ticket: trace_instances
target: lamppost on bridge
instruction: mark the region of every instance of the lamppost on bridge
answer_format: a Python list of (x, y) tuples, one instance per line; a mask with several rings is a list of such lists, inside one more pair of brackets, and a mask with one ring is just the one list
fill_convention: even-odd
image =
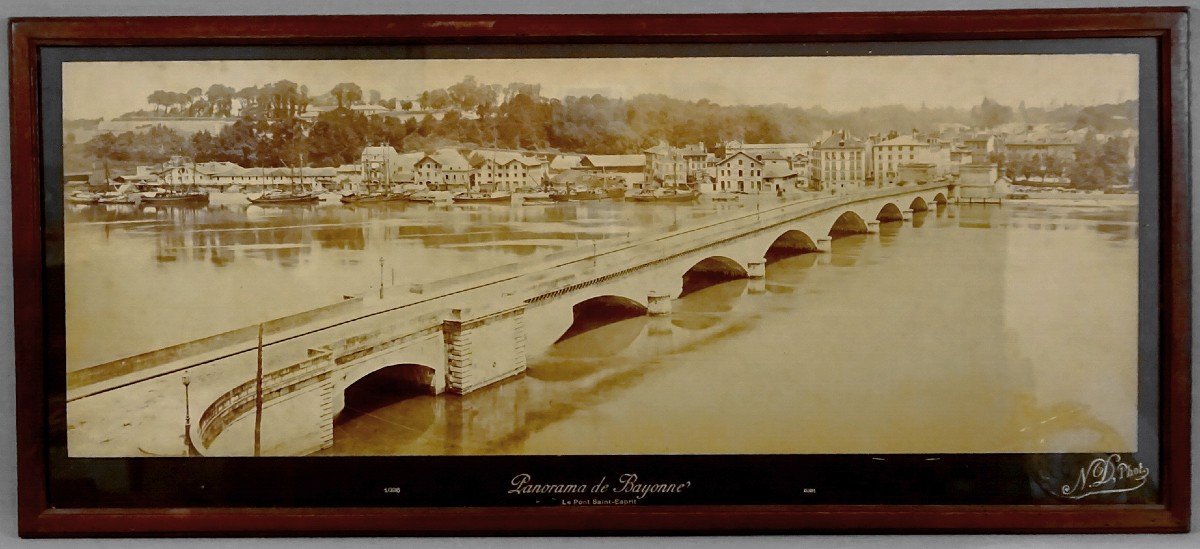
[(185, 374), (182, 378), (182, 382), (185, 394), (185, 426), (184, 433), (185, 455), (189, 457), (193, 456), (193, 446), (190, 433), (190, 400), (189, 389), (190, 381), (189, 376)]

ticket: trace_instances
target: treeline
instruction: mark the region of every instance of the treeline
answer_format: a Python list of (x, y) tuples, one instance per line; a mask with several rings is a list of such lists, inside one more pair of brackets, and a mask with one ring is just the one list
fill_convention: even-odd
[[(1083, 107), (1069, 105), (1048, 109), (1005, 106), (987, 98), (971, 109), (883, 106), (842, 113), (781, 105), (721, 105), (708, 100), (686, 101), (662, 95), (640, 95), (627, 100), (602, 96), (555, 98), (543, 97), (539, 84), (483, 84), (469, 76), (450, 87), (424, 91), (412, 100), (384, 99), (377, 90), (364, 90), (355, 83), (341, 83), (321, 95), (312, 95), (307, 87), (287, 80), (238, 90), (219, 84), (177, 93), (158, 90), (148, 100), (165, 114), (229, 116), (236, 112), (239, 119), (216, 134), (200, 132), (185, 140), (166, 129), (139, 135), (99, 136), (86, 149), (102, 160), (105, 154), (146, 155), (145, 162), (161, 161), (175, 154), (193, 157), (198, 161), (227, 160), (249, 167), (291, 165), (331, 166), (356, 161), (363, 145), (387, 144), (404, 151), (427, 150), (446, 145), (457, 145), (617, 154), (636, 153), (663, 140), (675, 145), (702, 142), (711, 147), (732, 139), (753, 143), (811, 141), (830, 129), (844, 129), (860, 136), (934, 130), (943, 122), (988, 129), (1012, 122), (1035, 124), (1048, 122), (1109, 133), (1136, 126), (1135, 102)], [(400, 110), (437, 110), (445, 115), (439, 119), (431, 114), (402, 121), (393, 117), (365, 116), (349, 108), (364, 101)], [(311, 123), (296, 118), (314, 106), (334, 107)]]
[(1116, 137), (1103, 142), (1094, 135), (1089, 133), (1082, 143), (1076, 147), (1074, 162), (1067, 166), (1065, 172), (1073, 187), (1089, 189), (1098, 189), (1117, 184), (1126, 184), (1131, 182), (1132, 169), (1128, 162), (1130, 143), (1129, 139)]

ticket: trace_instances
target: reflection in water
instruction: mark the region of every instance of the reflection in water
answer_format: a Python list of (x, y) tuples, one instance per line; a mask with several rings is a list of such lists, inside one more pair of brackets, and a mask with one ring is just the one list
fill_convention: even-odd
[(881, 222), (879, 229), (879, 240), (881, 246), (891, 246), (896, 240), (901, 233), (903, 223), (898, 221), (891, 221), (887, 222)]
[(806, 279), (809, 269), (816, 265), (821, 253), (807, 253), (786, 258), (773, 262), (769, 262), (766, 267), (766, 290), (772, 293), (794, 293)]
[(553, 363), (541, 363), (533, 365), (529, 368), (527, 376), (544, 381), (567, 381), (576, 380), (594, 373), (611, 365), (611, 361), (605, 360), (619, 355), (628, 350), (637, 339), (643, 335), (648, 323), (648, 317), (643, 315), (637, 317), (621, 319), (592, 329), (573, 337), (561, 340), (554, 345), (548, 354), (556, 359)]
[(834, 238), (831, 243), (831, 251), (830, 264), (837, 267), (851, 267), (857, 264), (863, 253), (864, 247), (871, 235), (865, 234), (852, 234)]
[(992, 219), (1002, 206), (992, 206), (977, 204), (958, 204), (958, 218), (960, 227), (969, 228), (992, 228)]
[[(933, 222), (954, 212), (949, 207), (931, 211), (917, 238), (914, 228), (834, 239), (832, 254), (804, 254), (768, 263), (765, 294), (753, 294), (744, 279), (716, 283), (676, 299), (669, 317), (637, 317), (620, 320), (565, 338), (543, 355), (531, 357), (527, 374), (462, 397), (412, 397), (338, 426), (331, 454), (524, 453), (533, 454), (686, 453), (906, 453), (1127, 451), (1135, 438), (1136, 386), (1136, 239), (1110, 240), (1114, 235), (1083, 216), (1087, 209), (1056, 208), (1050, 214), (1008, 205), (985, 214), (979, 206), (960, 209), (965, 226)], [(433, 424), (419, 437), (390, 436), (387, 426), (436, 413)], [(1045, 229), (1047, 214), (1056, 225), (1081, 227), (1073, 231)], [(1124, 220), (1133, 222), (1137, 210), (1124, 208)], [(992, 230), (976, 230), (983, 219)]]
[(720, 322), (723, 313), (732, 311), (738, 300), (746, 291), (750, 281), (746, 279), (737, 279), (714, 284), (683, 295), (672, 304), (671, 325), (688, 330), (701, 330), (710, 328)]
[(926, 219), (930, 216), (930, 212), (927, 210), (923, 210), (921, 211), (915, 211), (913, 214), (912, 224), (913, 228), (920, 228), (924, 226)]

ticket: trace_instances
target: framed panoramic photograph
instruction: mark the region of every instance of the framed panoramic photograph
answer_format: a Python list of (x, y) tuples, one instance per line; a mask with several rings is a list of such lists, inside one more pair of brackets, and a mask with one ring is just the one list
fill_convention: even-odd
[(25, 19), (10, 22), (20, 527), (24, 536), (171, 535), (413, 535), (838, 532), (1183, 532), (1189, 528), (1190, 260), (1185, 10), (1139, 9), (920, 13), (582, 16), (398, 16)]

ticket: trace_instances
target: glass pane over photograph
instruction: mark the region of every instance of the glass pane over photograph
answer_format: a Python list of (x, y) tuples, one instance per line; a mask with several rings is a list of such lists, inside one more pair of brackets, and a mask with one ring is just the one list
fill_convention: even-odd
[(68, 455), (72, 457), (734, 454), (1115, 454), (1111, 466), (1138, 449), (1139, 184), (1138, 173), (1139, 58), (1132, 54), (908, 55), (904, 56), (68, 62), (62, 67)]

